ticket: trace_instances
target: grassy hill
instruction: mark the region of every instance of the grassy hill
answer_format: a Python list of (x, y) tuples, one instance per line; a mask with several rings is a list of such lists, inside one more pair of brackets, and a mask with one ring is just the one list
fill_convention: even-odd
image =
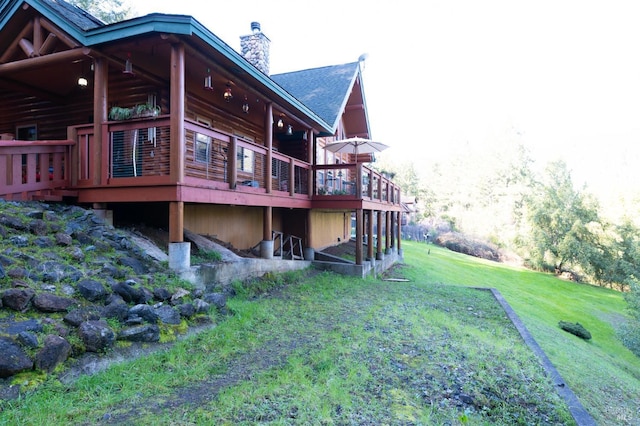
[[(0, 424), (394, 424), (475, 424), (574, 424), (565, 405), (536, 359), (490, 294), (469, 287), (495, 287), (503, 294), (599, 425), (635, 425), (640, 421), (640, 361), (615, 339), (615, 327), (624, 317), (625, 302), (618, 292), (561, 281), (554, 277), (461, 255), (447, 250), (418, 243), (403, 243), (406, 264), (391, 271), (394, 278), (407, 277), (408, 282), (389, 282), (380, 277), (361, 280), (312, 271), (273, 276), (248, 284), (235, 283), (237, 296), (229, 300), (230, 316), (224, 322), (147, 356), (115, 365), (103, 372), (63, 384), (54, 377), (24, 399), (0, 403)], [(582, 323), (594, 336), (586, 342), (559, 329), (559, 320)]]

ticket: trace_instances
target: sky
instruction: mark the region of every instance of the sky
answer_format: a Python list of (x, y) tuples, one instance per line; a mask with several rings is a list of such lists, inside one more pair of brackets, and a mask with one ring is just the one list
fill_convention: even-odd
[(445, 159), (468, 146), (481, 148), (499, 134), (527, 147), (538, 165), (557, 159), (565, 160), (573, 172), (574, 180), (596, 189), (637, 190), (640, 181), (640, 93), (640, 2), (625, 0), (482, 0), (334, 0), (312, 1), (288, 0), (246, 0), (220, 3), (189, 0), (136, 0), (132, 7), (139, 16), (154, 12), (191, 15), (234, 49), (239, 50), (239, 36), (249, 34), (251, 21), (260, 22), (263, 33), (271, 40), (271, 74), (353, 62), (366, 52), (363, 82), (373, 139), (386, 143), (392, 147), (383, 154), (396, 161), (413, 161), (425, 165)]

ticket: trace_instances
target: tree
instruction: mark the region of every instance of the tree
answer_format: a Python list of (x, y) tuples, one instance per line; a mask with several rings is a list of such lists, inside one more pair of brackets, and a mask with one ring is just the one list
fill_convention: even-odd
[(86, 11), (92, 15), (100, 19), (106, 23), (112, 23), (121, 21), (132, 16), (131, 6), (127, 5), (125, 0), (67, 0), (72, 4)]
[(563, 271), (566, 266), (579, 267), (589, 271), (590, 264), (600, 243), (596, 230), (601, 228), (597, 201), (587, 194), (575, 189), (567, 165), (562, 161), (556, 161), (547, 166), (545, 182), (534, 183), (531, 194), (525, 200), (527, 211), (526, 218), (530, 228), (530, 254), (533, 265), (539, 267), (553, 266), (556, 271)]

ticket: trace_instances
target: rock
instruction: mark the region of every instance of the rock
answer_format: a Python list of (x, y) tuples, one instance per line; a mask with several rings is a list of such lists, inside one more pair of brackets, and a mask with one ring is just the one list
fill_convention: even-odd
[(10, 335), (17, 335), (23, 332), (42, 332), (43, 327), (39, 321), (35, 319), (29, 319), (29, 320), (13, 322), (6, 327), (5, 332)]
[(102, 352), (112, 346), (115, 341), (115, 334), (105, 321), (101, 320), (90, 320), (80, 324), (78, 333), (85, 346), (86, 351), (93, 352)]
[(71, 246), (73, 241), (72, 242), (72, 238), (69, 234), (63, 233), (56, 233), (54, 237), (57, 245), (60, 246)]
[(182, 317), (189, 318), (194, 316), (196, 312), (196, 309), (193, 303), (185, 303), (177, 306), (176, 307), (176, 308)]
[(9, 240), (14, 246), (19, 247), (25, 247), (29, 245), (29, 242), (28, 237), (20, 235), (16, 236), (10, 236)]
[(0, 224), (18, 231), (23, 231), (28, 229), (27, 225), (21, 220), (15, 216), (2, 214), (0, 217)]
[(45, 222), (41, 219), (36, 219), (31, 222), (28, 226), (31, 233), (38, 236), (42, 236), (46, 234), (47, 232), (47, 226)]
[(4, 278), (6, 275), (5, 271), (1, 263), (0, 266), (0, 279)]
[(107, 304), (102, 310), (102, 315), (106, 318), (115, 318), (121, 322), (125, 321), (129, 314), (129, 307), (120, 297), (119, 299), (115, 299), (110, 303)]
[(2, 293), (2, 298), (3, 306), (7, 307), (16, 311), (24, 311), (28, 307), (30, 302), (35, 295), (35, 291), (31, 289), (17, 288), (6, 290), (6, 291)]
[(168, 305), (162, 305), (155, 309), (156, 314), (162, 323), (176, 325), (181, 323), (181, 317), (179, 312)]
[(157, 322), (159, 318), (158, 314), (155, 312), (154, 308), (148, 305), (144, 304), (138, 304), (129, 309), (129, 316), (136, 316), (141, 318), (147, 322), (153, 324)]
[(118, 259), (118, 263), (124, 266), (128, 266), (137, 274), (145, 274), (149, 272), (147, 267), (142, 262), (132, 257), (126, 256)]
[(83, 308), (76, 309), (70, 312), (64, 316), (63, 321), (68, 324), (72, 326), (77, 327), (83, 322), (91, 320), (100, 320), (100, 315), (97, 309), (92, 307), (81, 307)]
[(29, 331), (22, 331), (17, 335), (17, 339), (22, 345), (32, 349), (36, 348), (40, 345), (39, 344), (37, 336), (33, 333)]
[(34, 245), (38, 246), (40, 248), (48, 248), (53, 246), (54, 245), (50, 238), (49, 238), (45, 236), (38, 236), (34, 241)]
[(216, 308), (221, 309), (225, 308), (226, 307), (227, 299), (225, 294), (221, 293), (208, 293), (203, 296), (203, 298), (206, 302), (211, 304), (215, 306)]
[(0, 378), (6, 378), (26, 370), (29, 370), (33, 368), (33, 362), (20, 346), (12, 338), (0, 336), (0, 353), (3, 355), (0, 358)]
[(165, 288), (155, 288), (153, 291), (153, 295), (155, 299), (155, 300), (162, 301), (167, 301), (171, 298), (172, 294)]
[(121, 330), (118, 335), (118, 339), (122, 340), (140, 342), (158, 342), (160, 339), (160, 330), (158, 326), (154, 324), (148, 324), (144, 325), (141, 325)]
[(182, 299), (190, 295), (190, 292), (182, 288), (178, 288), (175, 293), (171, 296), (170, 301), (171, 304), (175, 305), (181, 303)]
[(26, 268), (18, 267), (13, 267), (7, 271), (7, 275), (12, 278), (17, 279), (22, 279), (27, 278), (29, 277), (29, 273)]
[(36, 308), (42, 312), (52, 313), (53, 312), (66, 312), (69, 308), (77, 302), (75, 300), (47, 293), (41, 293), (33, 298), (33, 304)]
[(93, 302), (103, 300), (107, 298), (108, 292), (104, 286), (100, 282), (90, 279), (84, 279), (77, 283), (77, 288), (80, 294), (86, 299)]
[(197, 314), (206, 314), (209, 312), (211, 305), (203, 300), (201, 299), (194, 299), (193, 303)]
[(45, 371), (48, 373), (52, 372), (58, 364), (63, 363), (69, 357), (72, 348), (70, 343), (62, 337), (54, 335), (47, 335), (43, 347), (37, 354), (35, 358), (35, 367), (40, 370)]
[(113, 292), (121, 296), (125, 302), (130, 303), (138, 303), (144, 297), (140, 289), (135, 287), (127, 282), (117, 282), (112, 285)]

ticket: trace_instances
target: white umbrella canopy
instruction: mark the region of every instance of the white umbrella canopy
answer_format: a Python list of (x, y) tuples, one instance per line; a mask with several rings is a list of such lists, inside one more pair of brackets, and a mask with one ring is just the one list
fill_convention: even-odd
[(378, 142), (363, 138), (357, 137), (350, 138), (328, 143), (324, 146), (326, 150), (336, 153), (345, 153), (354, 154), (357, 162), (357, 154), (380, 152), (390, 147), (382, 142)]

